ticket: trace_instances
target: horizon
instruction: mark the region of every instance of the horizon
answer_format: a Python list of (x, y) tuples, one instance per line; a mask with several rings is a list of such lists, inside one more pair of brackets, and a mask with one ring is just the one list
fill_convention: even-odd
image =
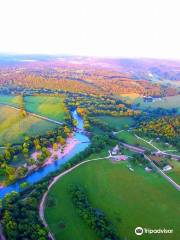
[(7, 52), (0, 52), (0, 56), (6, 56), (10, 57), (17, 56), (28, 56), (26, 57), (33, 56), (38, 56), (55, 57), (53, 58), (60, 57), (64, 58), (66, 57), (83, 58), (101, 59), (108, 60), (112, 59), (113, 60), (120, 60), (124, 59), (135, 60), (146, 60), (161, 61), (179, 62), (180, 60), (180, 58), (167, 58), (149, 57), (132, 57), (114, 56), (95, 56), (83, 55), (69, 54), (51, 53), (53, 54), (47, 53), (19, 53), (11, 52), (13, 53)]

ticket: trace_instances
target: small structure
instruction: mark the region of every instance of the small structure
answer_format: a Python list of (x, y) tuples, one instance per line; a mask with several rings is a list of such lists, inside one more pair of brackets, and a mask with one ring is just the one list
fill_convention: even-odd
[(143, 98), (144, 102), (153, 102), (153, 97), (151, 96), (144, 96)]
[(128, 158), (128, 156), (124, 155), (119, 155), (115, 156), (112, 156), (112, 160), (117, 161), (126, 161)]
[(173, 168), (169, 165), (167, 165), (163, 167), (163, 171), (166, 172), (171, 170)]
[(159, 151), (155, 152), (154, 151), (153, 155), (158, 157), (162, 157), (163, 156), (163, 152)]
[(145, 169), (146, 172), (151, 172), (152, 170), (153, 169), (146, 166)]
[(113, 155), (117, 155), (118, 154), (120, 149), (118, 145), (117, 145), (112, 149), (111, 154)]

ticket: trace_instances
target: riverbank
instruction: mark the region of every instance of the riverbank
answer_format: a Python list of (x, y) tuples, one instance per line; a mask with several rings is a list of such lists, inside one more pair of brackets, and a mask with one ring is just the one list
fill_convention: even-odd
[[(71, 136), (67, 138), (65, 146), (60, 145), (62, 144), (57, 144), (58, 148), (57, 149), (53, 149), (53, 147), (51, 147), (47, 148), (50, 153), (51, 153), (50, 157), (47, 158), (43, 164), (44, 165), (39, 166), (34, 164), (34, 165), (29, 167), (28, 170), (28, 172), (25, 177), (30, 176), (28, 175), (38, 170), (43, 168), (44, 167), (53, 163), (56, 161), (60, 160), (67, 156), (76, 146), (76, 145), (80, 143), (77, 139), (74, 138), (73, 134), (71, 134)], [(36, 151), (31, 154), (31, 158), (35, 159), (37, 162), (37, 158), (40, 153), (41, 155), (41, 152), (40, 151)], [(9, 186), (2, 183), (0, 183), (0, 189), (4, 189), (2, 188)]]
[[(88, 136), (86, 136), (84, 132), (76, 132), (76, 131), (66, 140), (66, 144), (64, 148), (63, 147), (63, 152), (58, 148), (56, 149), (59, 151), (55, 153), (53, 151), (51, 155), (52, 156), (56, 155), (55, 160), (54, 157), (50, 157), (40, 166), (36, 166), (36, 162), (32, 168), (28, 173), (23, 179), (19, 179), (10, 185), (4, 186), (0, 189), (0, 199), (4, 198), (5, 195), (12, 192), (13, 191), (18, 192), (22, 190), (20, 185), (24, 182), (26, 182), (30, 185), (33, 185), (39, 181), (43, 178), (54, 172), (58, 171), (62, 165), (63, 165), (67, 162), (77, 154), (84, 150), (89, 146), (90, 142)], [(77, 120), (77, 128), (83, 130), (83, 119), (77, 114), (76, 110), (72, 110), (71, 112), (73, 119)], [(57, 153), (58, 153), (59, 158), (58, 156), (57, 158)]]
[[(71, 151), (72, 151), (75, 146), (80, 142), (72, 136), (71, 136), (67, 138), (65, 146), (60, 145), (62, 144), (57, 144), (57, 149), (53, 149), (53, 147), (51, 147), (47, 148), (51, 155), (47, 158), (42, 166), (43, 167), (47, 165), (51, 164), (55, 161), (63, 158)], [(42, 153), (38, 151), (36, 151), (30, 156), (33, 158), (36, 160), (37, 160), (38, 155)]]

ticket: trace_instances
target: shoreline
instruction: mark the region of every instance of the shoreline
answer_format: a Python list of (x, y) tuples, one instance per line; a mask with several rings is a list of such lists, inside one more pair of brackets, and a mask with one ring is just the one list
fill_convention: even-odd
[[(64, 146), (63, 150), (62, 152), (62, 148), (61, 144), (57, 144), (58, 147), (57, 150), (54, 150), (53, 147), (46, 148), (48, 149), (48, 150), (51, 154), (39, 168), (46, 166), (53, 163), (54, 162), (61, 159), (67, 155), (79, 142), (80, 141), (76, 140), (73, 136), (69, 137), (68, 137)], [(34, 151), (36, 152), (32, 153), (31, 157), (33, 157), (36, 161), (38, 154), (42, 154), (41, 153), (40, 151)], [(55, 154), (57, 157), (57, 159), (54, 159)]]
[[(51, 164), (56, 161), (61, 159), (67, 155), (72, 149), (73, 151), (73, 148), (80, 142), (73, 137), (68, 137), (65, 146), (63, 150), (63, 151), (62, 153), (62, 148), (60, 144), (58, 144), (58, 149), (57, 151), (52, 148), (48, 148), (48, 149), (51, 153), (51, 156), (48, 158), (46, 160), (42, 166), (43, 167), (47, 165)], [(54, 159), (54, 155), (57, 155), (57, 159)]]
[[(23, 178), (27, 177), (29, 175), (37, 170), (38, 170), (52, 163), (62, 159), (71, 151), (72, 151), (77, 144), (80, 143), (77, 139), (74, 138), (74, 134), (72, 135), (66, 139), (65, 147), (64, 148), (62, 153), (61, 149), (62, 149), (60, 144), (58, 144), (58, 148), (57, 151), (53, 149), (53, 147), (47, 149), (51, 152), (51, 156), (47, 158), (43, 164), (39, 166), (35, 166), (34, 169), (28, 171), (28, 173)], [(36, 159), (38, 154), (40, 154), (40, 152), (35, 151), (35, 152), (31, 154), (31, 158), (32, 157)], [(4, 184), (0, 183), (0, 190), (6, 187), (11, 184), (11, 183), (7, 185), (2, 185)], [(58, 158), (56, 159), (54, 159), (54, 155), (57, 155)], [(21, 179), (16, 179), (16, 181), (20, 180)]]

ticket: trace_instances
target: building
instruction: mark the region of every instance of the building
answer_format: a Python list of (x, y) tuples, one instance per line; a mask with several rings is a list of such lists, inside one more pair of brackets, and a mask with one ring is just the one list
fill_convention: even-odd
[(147, 172), (151, 172), (152, 170), (152, 168), (146, 167), (145, 168), (146, 173)]
[(115, 156), (112, 156), (112, 160), (117, 161), (126, 161), (128, 158), (128, 156), (124, 155), (119, 155)]
[(163, 167), (163, 171), (166, 172), (171, 170), (173, 168), (169, 165), (167, 165)]
[(143, 98), (144, 102), (152, 102), (153, 100), (154, 99), (150, 96), (144, 96)]
[(117, 145), (112, 149), (111, 154), (113, 155), (117, 155), (118, 154), (120, 149), (118, 145)]

